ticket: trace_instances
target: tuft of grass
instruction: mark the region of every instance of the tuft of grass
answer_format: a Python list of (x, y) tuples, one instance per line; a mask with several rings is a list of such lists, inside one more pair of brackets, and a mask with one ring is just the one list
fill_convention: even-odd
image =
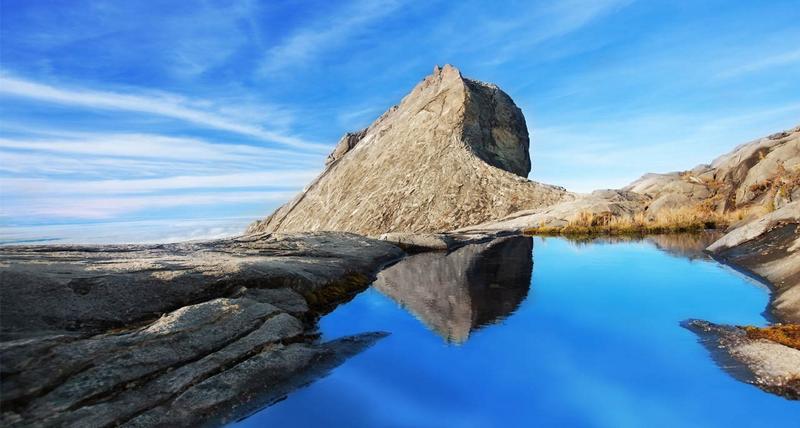
[(783, 325), (776, 325), (762, 328), (751, 326), (745, 326), (744, 329), (748, 338), (755, 339), (765, 339), (800, 350), (800, 325), (796, 324), (787, 324)]
[(632, 215), (616, 216), (609, 212), (598, 214), (584, 211), (578, 213), (563, 227), (540, 226), (526, 229), (522, 232), (531, 235), (571, 235), (576, 236), (609, 235), (636, 235), (697, 232), (705, 230), (724, 228), (753, 214), (754, 209), (739, 210), (721, 214), (699, 205), (659, 211), (658, 215), (650, 216), (643, 212)]

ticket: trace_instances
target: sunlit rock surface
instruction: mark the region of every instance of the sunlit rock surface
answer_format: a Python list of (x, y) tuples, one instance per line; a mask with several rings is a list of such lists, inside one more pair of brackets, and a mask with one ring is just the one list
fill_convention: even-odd
[(662, 174), (646, 174), (624, 189), (651, 196), (653, 200), (648, 209), (654, 213), (663, 209), (672, 209), (688, 204), (703, 203), (709, 208), (722, 212), (753, 205), (759, 205), (779, 208), (792, 201), (800, 200), (800, 126), (738, 146), (732, 151), (719, 157), (707, 165), (699, 165), (691, 170)]
[(682, 325), (697, 334), (701, 342), (709, 351), (719, 365), (738, 380), (752, 384), (766, 391), (794, 399), (800, 399), (800, 350), (768, 340), (750, 338), (741, 327), (720, 325), (700, 320), (688, 320)]
[(442, 232), (499, 218), (516, 211), (551, 205), (569, 196), (564, 189), (532, 182), (526, 178), (531, 168), (528, 131), (522, 113), (507, 94), (494, 85), (464, 78), (456, 68), (449, 66), (438, 67), (412, 90), (397, 106), (392, 107), (365, 130), (345, 135), (328, 159), (326, 169), (299, 195), (267, 218), (251, 225), (248, 232), (337, 230), (373, 235), (391, 232)]
[(554, 205), (515, 212), (503, 217), (494, 218), (489, 221), (458, 229), (461, 231), (518, 230), (542, 227), (563, 227), (582, 213), (597, 218), (642, 216), (652, 219), (671, 211), (686, 209), (703, 212), (729, 213), (738, 210), (746, 221), (800, 199), (800, 126), (741, 145), (707, 165), (700, 165), (687, 171), (658, 174), (647, 174), (621, 190), (598, 190), (588, 194), (573, 195)]
[(708, 247), (709, 251), (719, 260), (755, 275), (766, 280), (771, 285), (772, 293), (770, 306), (771, 312), (778, 320), (785, 322), (800, 323), (800, 200), (789, 204), (761, 218), (737, 227)]

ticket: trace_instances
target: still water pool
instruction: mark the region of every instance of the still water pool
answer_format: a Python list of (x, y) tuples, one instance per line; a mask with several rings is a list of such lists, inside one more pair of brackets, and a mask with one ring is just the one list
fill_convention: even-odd
[(731, 377), (714, 362), (695, 334), (679, 325), (681, 321), (694, 317), (720, 323), (763, 325), (769, 292), (762, 286), (702, 256), (699, 251), (706, 244), (701, 235), (617, 243), (601, 242), (577, 243), (558, 238), (508, 238), (491, 243), (465, 247), (450, 254), (420, 254), (386, 269), (372, 287), (319, 321), (324, 340), (371, 331), (385, 331), (391, 334), (316, 382), (237, 424), (237, 426), (447, 427), (542, 426), (667, 427), (800, 426), (800, 404), (767, 393)]

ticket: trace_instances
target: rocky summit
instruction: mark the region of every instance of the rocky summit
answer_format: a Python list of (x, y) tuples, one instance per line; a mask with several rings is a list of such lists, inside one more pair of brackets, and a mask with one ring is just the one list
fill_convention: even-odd
[(248, 233), (304, 231), (344, 231), (370, 235), (392, 232), (430, 232), (450, 230), (499, 218), (520, 210), (544, 207), (572, 197), (563, 188), (536, 183), (526, 178), (531, 168), (528, 131), (523, 114), (507, 94), (494, 85), (464, 78), (456, 67), (445, 65), (420, 82), (399, 104), (389, 109), (366, 129), (345, 135), (327, 159), (325, 170), (299, 195), (267, 218), (254, 223), (248, 228)]

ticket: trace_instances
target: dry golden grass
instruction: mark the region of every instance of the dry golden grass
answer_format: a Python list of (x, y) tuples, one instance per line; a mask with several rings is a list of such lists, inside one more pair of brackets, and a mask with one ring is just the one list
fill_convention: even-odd
[(752, 339), (765, 339), (800, 350), (800, 325), (794, 324), (788, 324), (786, 325), (778, 325), (761, 328), (757, 327), (749, 326), (744, 327), (745, 330), (748, 337)]
[(638, 213), (634, 215), (615, 216), (610, 213), (605, 213), (598, 215), (588, 212), (580, 212), (571, 219), (565, 227), (551, 227), (543, 226), (526, 229), (524, 233), (534, 235), (628, 235), (697, 232), (709, 229), (724, 228), (734, 223), (761, 213), (764, 208), (757, 207), (720, 214), (698, 205), (691, 207), (684, 207), (668, 210), (662, 210), (655, 216), (649, 216), (644, 213)]

